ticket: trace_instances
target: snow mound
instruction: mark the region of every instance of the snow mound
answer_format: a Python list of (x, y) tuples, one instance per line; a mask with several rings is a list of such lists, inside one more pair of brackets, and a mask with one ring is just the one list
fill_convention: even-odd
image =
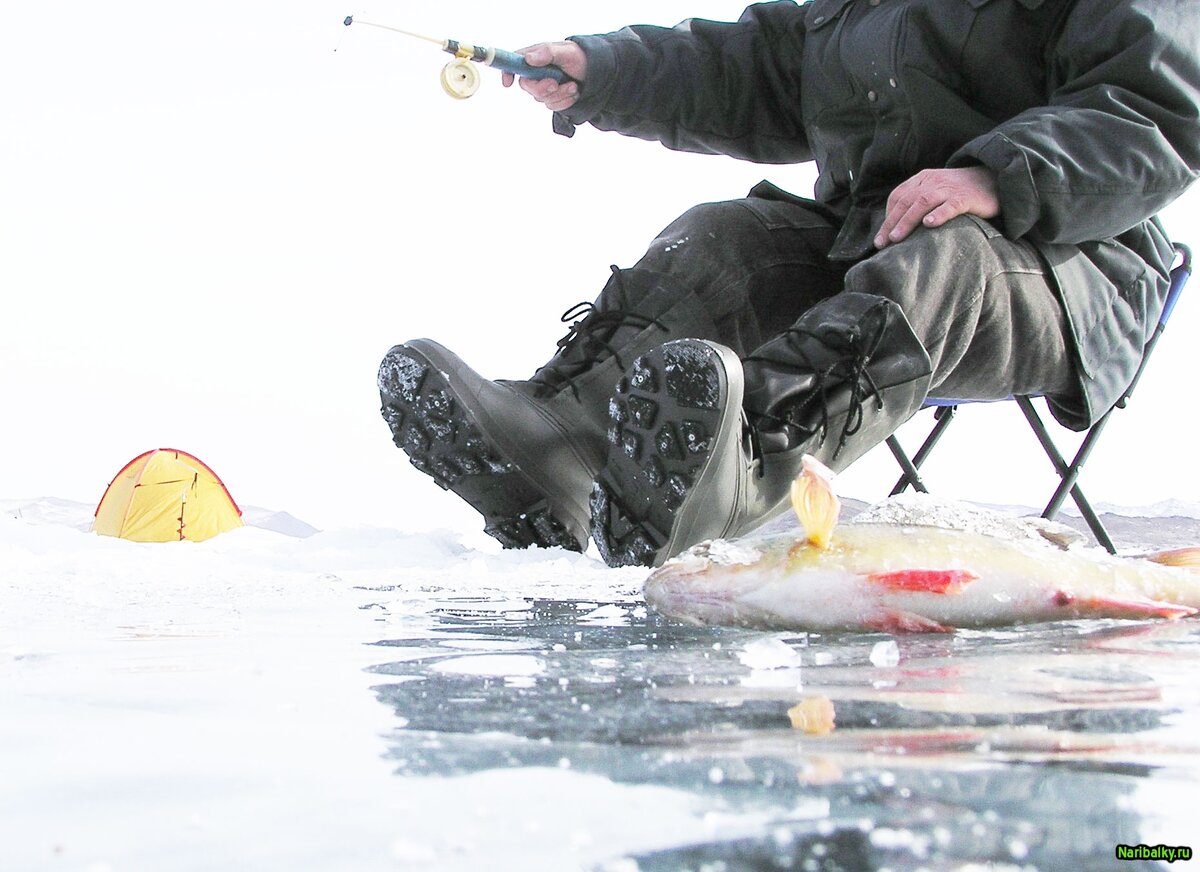
[[(86, 532), (90, 531), (95, 513), (95, 504), (52, 497), (42, 497), (31, 499), (0, 499), (0, 515), (5, 515), (36, 525), (62, 526)], [(295, 538), (307, 538), (319, 532), (317, 528), (287, 512), (248, 506), (243, 508), (243, 522), (248, 526), (260, 528)]]
[(321, 532), (315, 527), (285, 511), (275, 511), (258, 507), (243, 507), (243, 521), (246, 525), (268, 530), (295, 538), (307, 538)]
[(80, 502), (50, 497), (33, 499), (0, 499), (0, 514), (25, 521), (31, 524), (44, 525), (63, 526), (85, 531), (90, 530), (96, 506)]

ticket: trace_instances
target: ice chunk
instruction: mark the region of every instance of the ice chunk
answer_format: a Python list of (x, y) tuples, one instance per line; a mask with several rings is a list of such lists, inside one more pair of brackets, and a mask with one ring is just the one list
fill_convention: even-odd
[(737, 657), (742, 664), (752, 669), (793, 669), (801, 666), (801, 654), (777, 636), (749, 641), (741, 651), (737, 652)]
[(870, 662), (877, 667), (893, 667), (898, 665), (900, 657), (897, 643), (893, 640), (878, 642), (873, 646), (869, 656)]
[(608, 604), (596, 608), (579, 617), (579, 623), (596, 624), (611, 626), (622, 626), (628, 624), (628, 609), (615, 604)]

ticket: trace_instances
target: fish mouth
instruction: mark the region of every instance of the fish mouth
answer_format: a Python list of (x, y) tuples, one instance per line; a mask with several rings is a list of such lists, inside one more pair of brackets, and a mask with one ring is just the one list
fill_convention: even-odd
[[(652, 572), (643, 585), (643, 595), (648, 605), (664, 616), (694, 625), (712, 624), (730, 620), (736, 609), (736, 599), (740, 590), (733, 581), (743, 560), (729, 561), (727, 545), (722, 539), (700, 543), (668, 561)], [(743, 556), (748, 556), (752, 549), (736, 546), (746, 552)], [(753, 551), (754, 559), (760, 555)]]
[(713, 563), (706, 558), (686, 554), (686, 559), (679, 557), (673, 558), (651, 573), (643, 584), (643, 592), (648, 600), (652, 597), (659, 598), (683, 594), (693, 588), (701, 588), (706, 586), (696, 583), (705, 577)]
[(718, 623), (731, 611), (733, 604), (729, 591), (707, 587), (697, 587), (686, 582), (692, 576), (674, 573), (656, 574), (645, 582), (643, 593), (647, 605), (660, 614), (671, 619), (694, 625)]

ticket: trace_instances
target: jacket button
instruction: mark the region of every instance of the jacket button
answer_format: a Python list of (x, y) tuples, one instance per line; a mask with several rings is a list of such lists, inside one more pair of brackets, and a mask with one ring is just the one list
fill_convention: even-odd
[(817, 16), (814, 20), (813, 24), (818, 25), (822, 24), (826, 20), (824, 16)]
[(878, 94), (873, 90), (867, 92), (867, 97), (870, 102), (876, 102), (878, 98)]

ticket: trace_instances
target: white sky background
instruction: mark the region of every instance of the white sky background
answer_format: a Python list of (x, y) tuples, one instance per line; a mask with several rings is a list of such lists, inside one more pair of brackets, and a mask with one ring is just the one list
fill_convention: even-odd
[[(0, 32), (0, 405), (0, 497), (54, 496), (94, 502), (125, 461), (153, 447), (191, 450), (214, 467), (240, 503), (287, 510), (321, 527), (365, 523), (414, 529), (445, 525), (477, 529), (480, 519), (407, 465), (379, 416), (374, 370), (390, 345), (416, 336), (436, 337), (489, 377), (525, 377), (546, 360), (565, 329), (559, 313), (600, 291), (611, 263), (630, 267), (662, 227), (693, 203), (738, 197), (762, 177), (802, 194), (811, 191), (811, 167), (760, 167), (723, 158), (672, 153), (659, 146), (583, 128), (572, 141), (551, 134), (549, 113), (485, 69), (482, 91), (466, 102), (450, 100), (437, 83), (444, 56), (433, 45), (340, 22), (347, 13), (421, 32), (510, 48), (574, 33), (605, 32), (636, 21), (670, 25), (687, 16), (736, 19), (743, 4), (701, 0), (595, 4), (462, 2), (442, 7), (391, 2), (363, 8), (317, 0), (190, 4), (74, 2), (8, 3)], [(1186, 295), (1130, 411), (1117, 416), (1084, 477), (1092, 499), (1132, 505), (1197, 496), (1193, 356), (1200, 307)], [(928, 469), (931, 486), (947, 496), (1033, 504), (1052, 488), (1052, 473), (1014, 407), (965, 410)], [(895, 472), (884, 449), (842, 476), (842, 493), (871, 500), (885, 496)], [(1174, 235), (1199, 246), (1200, 193), (1193, 191), (1166, 215)]]

